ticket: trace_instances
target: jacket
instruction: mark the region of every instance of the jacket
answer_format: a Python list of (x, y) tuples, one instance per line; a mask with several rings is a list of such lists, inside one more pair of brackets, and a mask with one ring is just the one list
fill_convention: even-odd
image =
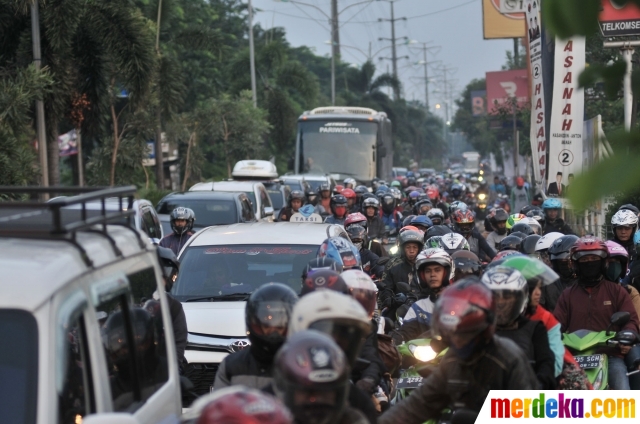
[(277, 219), (278, 222), (289, 222), (292, 215), (295, 213), (291, 207), (285, 207), (280, 210)]
[[(631, 330), (637, 332), (639, 323), (638, 316), (631, 300), (629, 293), (620, 285), (603, 279), (589, 291), (583, 285), (577, 284), (563, 291), (557, 303), (553, 313), (556, 319), (560, 322), (562, 332), (570, 333), (582, 329), (594, 331), (605, 331), (609, 325), (611, 316), (616, 312), (625, 311), (630, 313), (631, 317), (628, 323), (621, 329), (613, 330)], [(605, 348), (603, 352), (613, 356), (622, 357), (618, 349)]]
[(377, 324), (372, 321), (371, 324), (371, 331), (365, 340), (358, 357), (368, 362), (368, 365), (359, 366), (359, 364), (355, 365), (352, 371), (352, 381), (356, 382), (367, 377), (377, 383), (378, 383), (386, 371), (383, 360), (380, 356), (378, 349)]
[(544, 286), (542, 288), (542, 292), (540, 300), (540, 304), (548, 311), (554, 311), (558, 300), (563, 291), (577, 283), (577, 279), (565, 279), (561, 277), (559, 279), (550, 285)]
[(189, 231), (181, 235), (178, 235), (172, 232), (172, 233), (162, 238), (159, 244), (162, 247), (168, 248), (172, 250), (175, 254), (177, 256), (188, 240), (195, 232)]
[(387, 235), (385, 225), (380, 217), (375, 216), (373, 217), (367, 217), (368, 222), (367, 225), (368, 229), (367, 232), (370, 239), (384, 239)]
[(570, 226), (565, 223), (563, 219), (558, 218), (552, 222), (549, 222), (545, 219), (543, 227), (543, 236), (552, 232), (558, 232), (564, 235), (571, 235), (576, 234), (572, 230)]
[(547, 331), (547, 335), (549, 340), (549, 346), (554, 354), (555, 358), (555, 371), (556, 377), (561, 374), (565, 362), (574, 364), (578, 366), (573, 356), (562, 342), (562, 336), (560, 323), (555, 318), (552, 313), (547, 310), (538, 304), (533, 314), (528, 317), (530, 320), (539, 321), (544, 325)]
[(424, 333), (430, 330), (430, 322), (435, 306), (434, 302), (428, 297), (415, 301), (411, 306), (411, 307), (404, 317), (402, 326), (390, 334), (397, 345), (417, 338)]
[(496, 254), (496, 252), (493, 247), (490, 246), (485, 238), (480, 234), (478, 230), (474, 228), (471, 234), (467, 240), (470, 246), (470, 250), (474, 253), (482, 260), (487, 258), (490, 260), (494, 258)]
[(500, 235), (496, 232), (494, 231), (490, 233), (489, 233), (486, 239), (487, 242), (494, 250), (499, 251), (499, 246), (501, 241), (509, 235), (505, 231), (505, 235)]
[(625, 278), (623, 278), (623, 284), (631, 285), (637, 289), (640, 289), (640, 261), (637, 257), (632, 260), (630, 264), (629, 271)]
[(169, 294), (166, 295), (168, 301), (172, 324), (178, 360), (181, 369), (183, 364), (187, 363), (184, 354), (187, 343), (188, 333), (186, 317), (181, 303)]
[[(420, 287), (415, 266), (402, 259), (402, 261), (391, 267), (386, 270), (382, 278), (382, 283), (383, 289), (379, 297), (381, 304), (384, 304), (387, 299), (392, 298), (398, 293), (403, 293), (414, 300), (418, 299), (420, 292)], [(402, 282), (409, 283), (412, 290), (408, 293), (400, 289), (396, 284)]]
[(619, 244), (623, 247), (624, 247), (628, 254), (630, 259), (636, 258), (637, 255), (634, 242), (633, 241), (633, 236), (627, 241), (625, 242), (621, 241), (616, 237), (614, 236), (611, 240)]
[(216, 373), (214, 384), (214, 390), (235, 385), (242, 385), (259, 390), (267, 386), (272, 382), (273, 376), (273, 365), (272, 361), (268, 363), (259, 361), (252, 352), (252, 348), (249, 347), (229, 355), (224, 358), (219, 367)]
[(363, 248), (360, 251), (361, 260), (363, 271), (370, 275), (373, 275), (377, 279), (381, 278), (384, 271), (384, 267), (378, 265), (379, 260), (379, 256), (368, 249)]
[(331, 224), (344, 225), (344, 224), (346, 217), (346, 216), (342, 218), (338, 218), (333, 215), (329, 215), (324, 221), (324, 223)]
[(428, 420), (439, 417), (443, 409), (448, 407), (463, 408), (479, 412), (490, 390), (532, 390), (537, 388), (538, 383), (525, 355), (520, 348), (511, 341), (498, 336), (493, 336), (483, 350), (468, 361), (461, 361), (450, 349), (444, 356), (439, 365), (420, 387), (412, 392), (410, 396), (384, 413), (378, 420), (380, 424), (420, 424)]
[(511, 339), (514, 342), (526, 353), (529, 360), (532, 365), (537, 378), (540, 384), (540, 388), (546, 390), (552, 390), (556, 388), (555, 373), (555, 356), (550, 347), (546, 328), (540, 321), (533, 321), (522, 317), (517, 320), (518, 325), (516, 329), (509, 330), (499, 329), (496, 332), (499, 336)]
[(525, 187), (516, 187), (511, 190), (510, 199), (511, 206), (512, 210), (516, 213), (520, 211), (524, 207), (530, 204), (530, 200), (529, 193)]

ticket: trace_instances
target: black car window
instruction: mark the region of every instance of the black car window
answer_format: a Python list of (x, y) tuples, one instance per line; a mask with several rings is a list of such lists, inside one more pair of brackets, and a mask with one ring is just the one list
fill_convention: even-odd
[(283, 192), (278, 189), (270, 189), (272, 190), (267, 190), (268, 193), (273, 205), (274, 209), (280, 209), (284, 206), (285, 202)]
[(146, 228), (146, 232), (149, 237), (158, 239), (161, 238), (161, 235), (158, 224), (156, 221), (154, 214), (155, 215), (150, 207), (142, 207), (142, 220), (144, 223), (144, 228)]
[(248, 199), (241, 199), (242, 215), (244, 221), (247, 222), (255, 221), (256, 219), (251, 205)]
[(196, 218), (194, 226), (199, 228), (215, 225), (233, 224), (238, 222), (238, 215), (235, 201), (223, 199), (183, 199), (178, 196), (164, 200), (158, 207), (158, 213), (163, 214), (170, 214), (175, 208), (180, 206), (189, 208), (193, 210)]
[(260, 190), (260, 195), (262, 203), (262, 207), (272, 207), (272, 204), (270, 198), (265, 189), (261, 187)]

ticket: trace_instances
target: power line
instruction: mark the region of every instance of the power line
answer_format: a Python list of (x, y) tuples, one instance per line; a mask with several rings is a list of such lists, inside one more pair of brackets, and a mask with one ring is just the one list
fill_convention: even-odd
[[(429, 16), (435, 15), (441, 13), (459, 8), (476, 2), (479, 0), (471, 0), (464, 3), (458, 5), (443, 9), (419, 15), (412, 16), (407, 18), (408, 20), (412, 19), (416, 19)], [(355, 21), (351, 23), (364, 24), (368, 24), (375, 23), (375, 21)]]

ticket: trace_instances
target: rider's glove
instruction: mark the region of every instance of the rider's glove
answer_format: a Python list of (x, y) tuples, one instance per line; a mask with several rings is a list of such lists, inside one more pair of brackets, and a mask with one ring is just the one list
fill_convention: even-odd
[(395, 296), (394, 300), (396, 305), (404, 305), (407, 300), (407, 296), (403, 293), (397, 293)]
[(369, 395), (374, 393), (377, 385), (375, 381), (368, 377), (364, 377), (366, 378), (361, 379), (356, 382), (356, 386), (364, 392)]

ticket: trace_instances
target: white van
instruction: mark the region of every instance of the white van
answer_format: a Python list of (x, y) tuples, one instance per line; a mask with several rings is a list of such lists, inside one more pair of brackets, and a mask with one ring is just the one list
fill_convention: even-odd
[(272, 222), (274, 219), (274, 207), (268, 192), (265, 187), (261, 182), (251, 181), (222, 181), (218, 182), (206, 182), (198, 183), (191, 187), (188, 191), (209, 191), (232, 192), (238, 192), (245, 193), (251, 201), (254, 209), (254, 213), (257, 219)]
[[(180, 383), (170, 314), (155, 248), (145, 234), (135, 229), (133, 205), (135, 186), (90, 192), (53, 200), (48, 203), (0, 201), (0, 266), (4, 273), (0, 287), (0, 378), (0, 421), (10, 423), (49, 423), (70, 424), (81, 423), (142, 424), (178, 422), (181, 412)], [(122, 198), (128, 208), (87, 214), (87, 205), (112, 197)], [(49, 190), (40, 188), (3, 188), (0, 193), (34, 195)], [(80, 209), (69, 208), (80, 204)]]

